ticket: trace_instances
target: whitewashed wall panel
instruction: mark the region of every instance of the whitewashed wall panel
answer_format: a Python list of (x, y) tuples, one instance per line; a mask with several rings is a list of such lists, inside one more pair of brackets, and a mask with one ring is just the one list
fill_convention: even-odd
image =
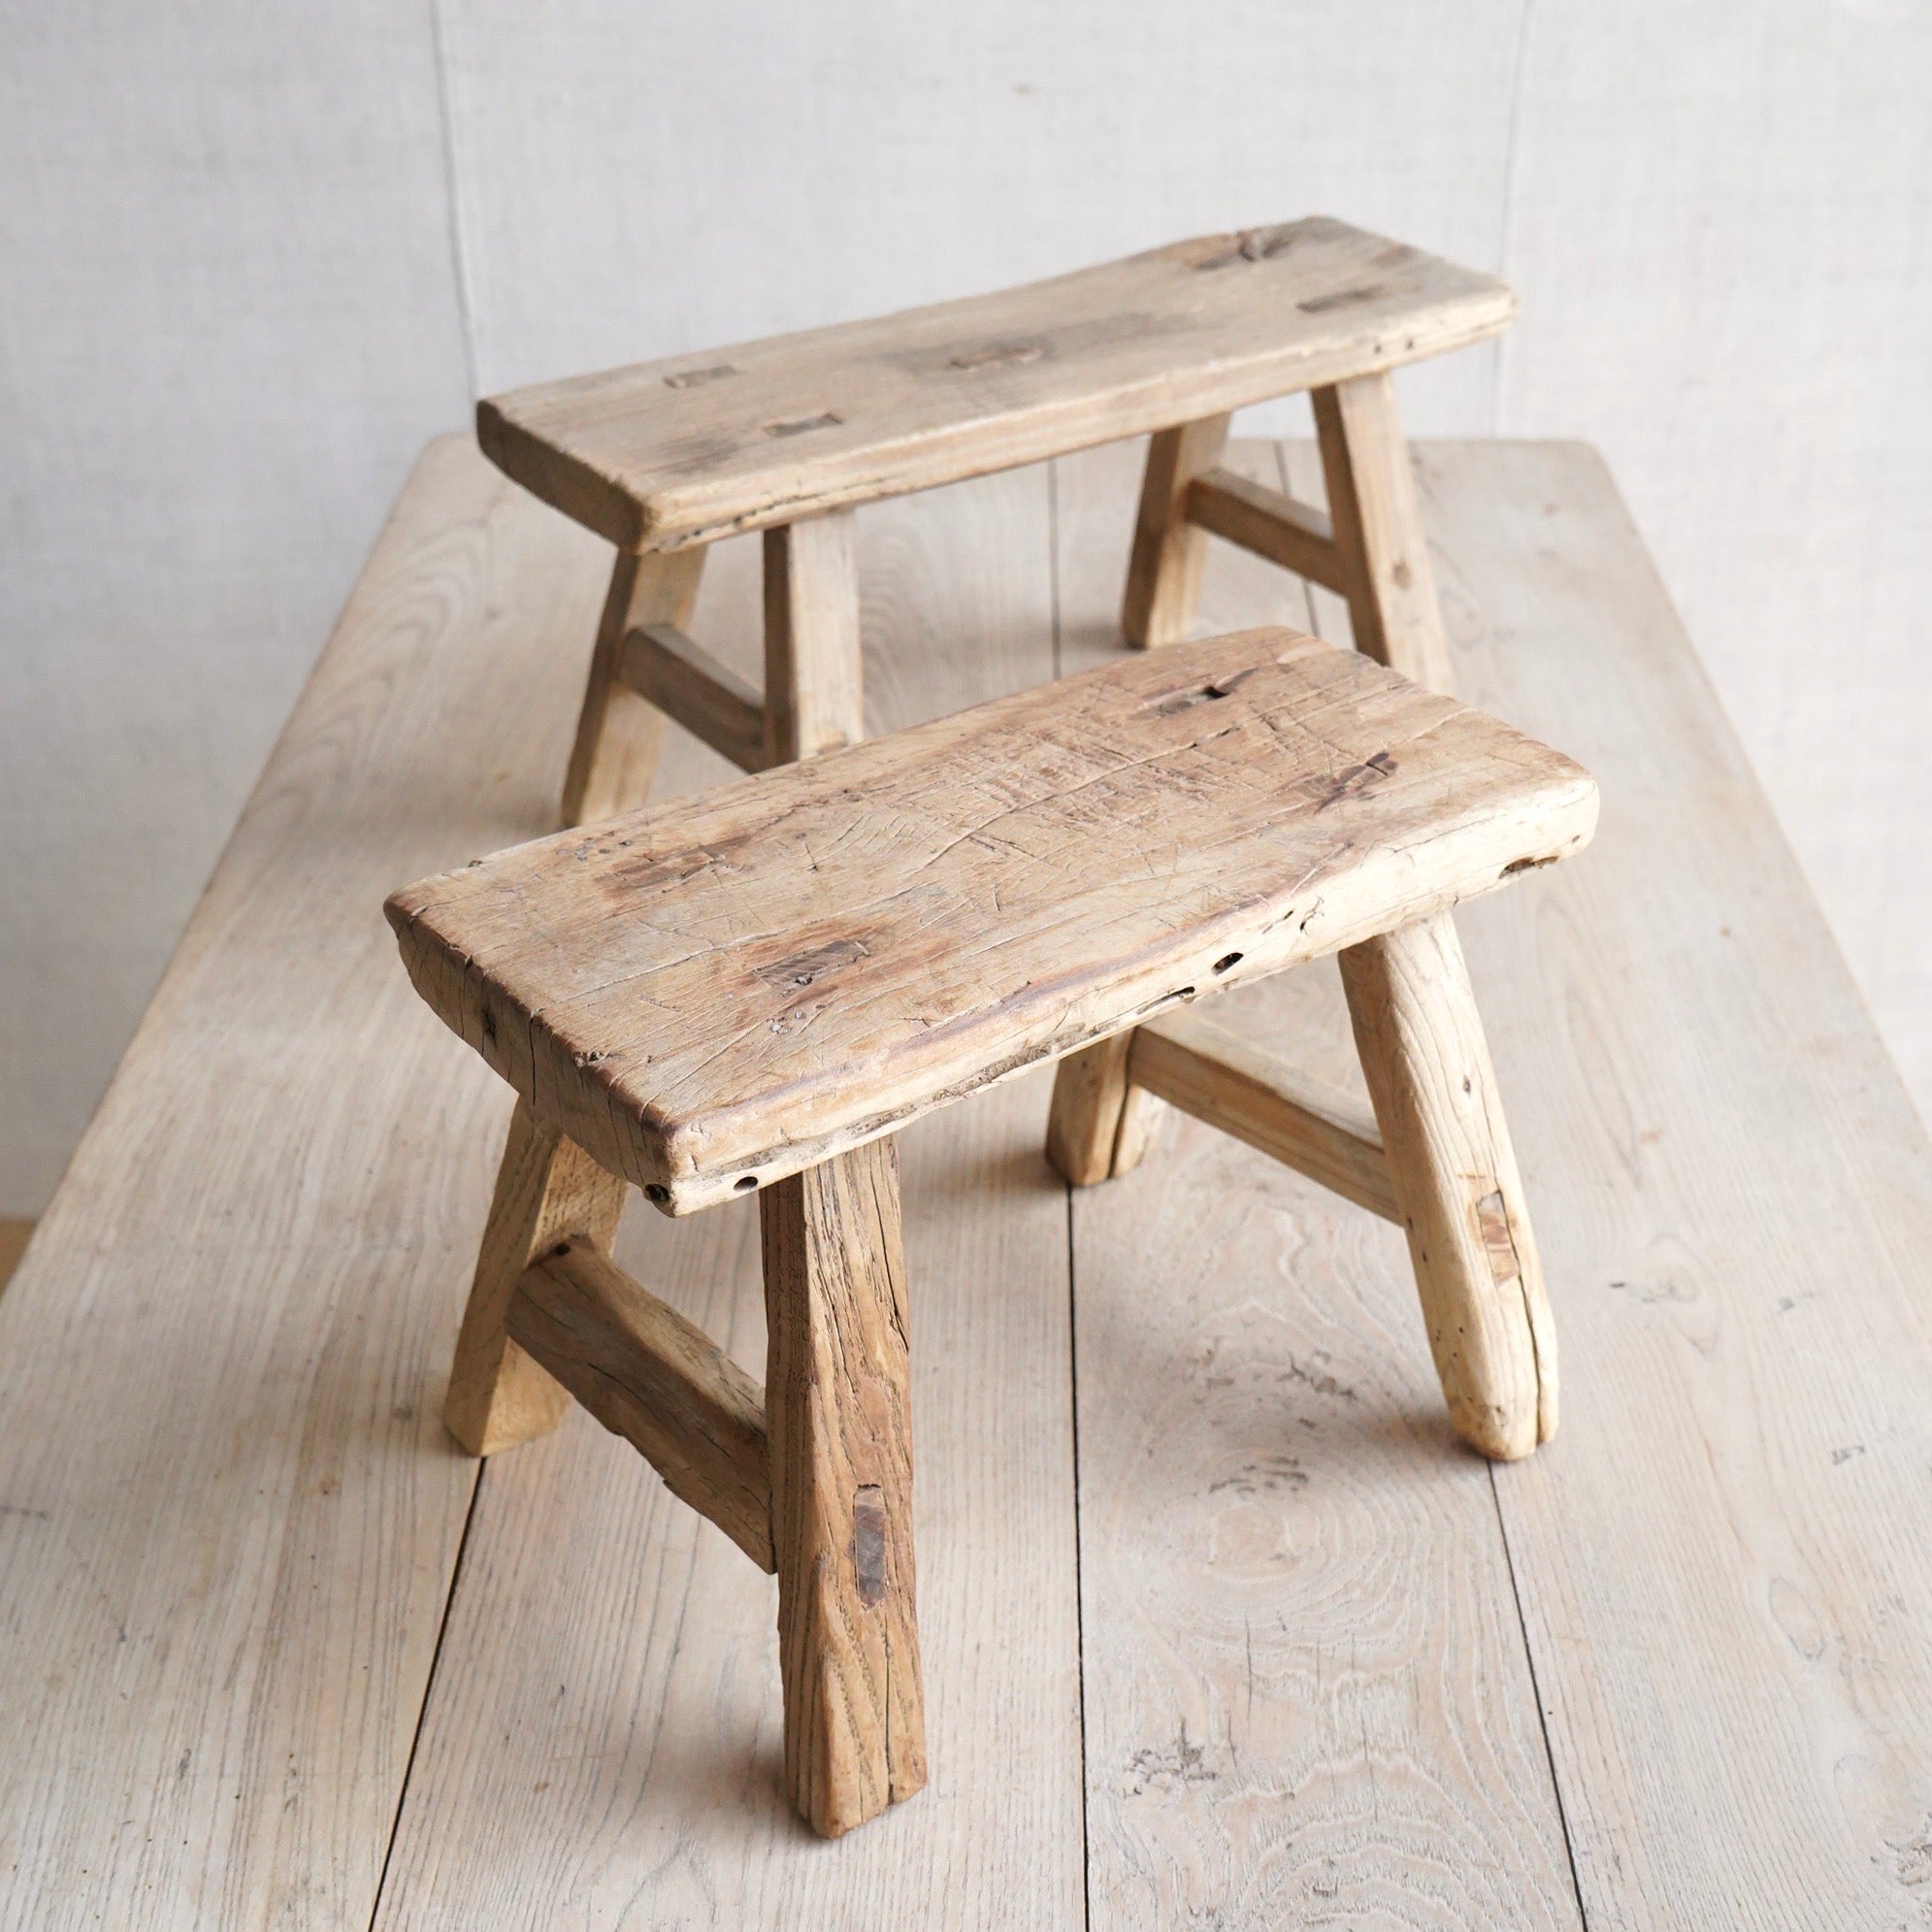
[[(1373, 0), (1340, 11), (1313, 0), (1219, 0), (1187, 8), (1091, 0), (907, 6), (897, 0), (838, 0), (812, 6), (639, 7), (627, 0), (442, 0), (461, 232), (485, 389), (967, 293), (1083, 265), (1198, 232), (1328, 211), (1475, 264), (1493, 264), (1499, 246), (1520, 0), (1481, 0), (1453, 10)], [(1439, 433), (1489, 429), (1492, 350), (1485, 347), (1407, 377), (1406, 398), (1415, 424)]]

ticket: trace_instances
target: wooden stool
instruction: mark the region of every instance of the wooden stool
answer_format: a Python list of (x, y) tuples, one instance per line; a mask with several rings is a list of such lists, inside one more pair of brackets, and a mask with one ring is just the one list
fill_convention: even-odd
[[(573, 1394), (778, 1580), (787, 1776), (797, 1809), (823, 1834), (840, 1833), (920, 1787), (926, 1767), (913, 1580), (906, 1294), (894, 1130), (1033, 1064), (1066, 1054), (1053, 1123), (1056, 1160), (1080, 1180), (1117, 1164), (1129, 1092), (1162, 1093), (1407, 1228), (1428, 1332), (1456, 1427), (1488, 1456), (1522, 1456), (1555, 1426), (1555, 1348), (1534, 1248), (1481, 1029), (1447, 907), (1587, 843), (1596, 819), (1595, 786), (1579, 767), (1496, 721), (1311, 638), (1265, 629), (1130, 660), (696, 797), (541, 840), (400, 891), (386, 908), (416, 989), (519, 1095), (452, 1372), (445, 1418), (466, 1448), (484, 1456), (553, 1427)], [(607, 1258), (628, 1182), (673, 1216), (760, 1190), (770, 1343), (765, 1389)], [(1338, 948), (1375, 1117), (1221, 1041), (1184, 1006)]]
[[(850, 507), (1153, 430), (1127, 586), (1122, 627), (1143, 648), (1183, 639), (1193, 619), (1207, 532), (1239, 543), (1346, 597), (1358, 648), (1433, 690), (1450, 689), (1447, 655), (1389, 370), (1499, 333), (1514, 313), (1514, 296), (1501, 282), (1326, 218), (1203, 238), (1019, 289), (526, 389), (478, 405), (479, 444), (508, 475), (619, 546), (562, 799), (567, 826), (643, 802), (667, 713), (747, 771), (860, 740), (866, 734)], [(765, 530), (765, 692), (752, 690), (684, 635), (708, 542), (754, 528)], [(1232, 409), (1300, 390), (1311, 390), (1330, 509), (1325, 513), (1217, 468)]]

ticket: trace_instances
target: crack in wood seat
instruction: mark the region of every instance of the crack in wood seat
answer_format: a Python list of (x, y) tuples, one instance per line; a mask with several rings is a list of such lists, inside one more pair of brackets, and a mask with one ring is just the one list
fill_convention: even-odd
[[(474, 1454), (493, 1453), (553, 1426), (573, 1394), (762, 1566), (777, 1572), (788, 1785), (802, 1817), (835, 1836), (920, 1788), (926, 1766), (913, 1584), (907, 1301), (894, 1132), (907, 1122), (1045, 1059), (1060, 1058), (1047, 1153), (1077, 1185), (1124, 1170), (1146, 1151), (1149, 1110), (1162, 1098), (1192, 1110), (1404, 1227), (1452, 1422), (1485, 1455), (1523, 1456), (1555, 1427), (1555, 1341), (1499, 1099), (1448, 907), (1584, 846), (1596, 823), (1594, 782), (1566, 757), (1355, 654), (1277, 627), (1134, 658), (895, 735), (504, 853), (395, 893), (386, 907), (417, 991), (520, 1095), (452, 1371), (445, 1418)], [(607, 1258), (628, 1181), (672, 1215), (759, 1193), (770, 1345), (765, 1389)], [(1322, 1089), (1183, 1006), (1337, 949), (1373, 1109)]]
[[(511, 478), (619, 546), (562, 799), (566, 825), (607, 816), (644, 801), (667, 714), (747, 771), (856, 741), (866, 735), (851, 507), (1153, 431), (1123, 605), (1123, 633), (1137, 647), (1170, 643), (1188, 636), (1210, 533), (1335, 590), (1349, 602), (1357, 647), (1436, 690), (1449, 688), (1448, 663), (1389, 373), (1396, 366), (1481, 341), (1508, 326), (1515, 299), (1503, 282), (1325, 216), (1188, 241), (1024, 287), (548, 383), (479, 403), (479, 444)], [(748, 529), (765, 531), (765, 685), (754, 690), (685, 635), (708, 543)], [(1300, 390), (1312, 392), (1329, 508), (1299, 503), (1218, 467), (1232, 409)]]

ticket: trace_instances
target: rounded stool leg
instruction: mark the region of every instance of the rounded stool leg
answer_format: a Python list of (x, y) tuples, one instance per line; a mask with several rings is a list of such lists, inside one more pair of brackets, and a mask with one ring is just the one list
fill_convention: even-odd
[(624, 1206), (627, 1186), (556, 1130), (538, 1122), (526, 1101), (517, 1099), (456, 1350), (444, 1405), (445, 1424), (463, 1447), (475, 1456), (488, 1456), (556, 1428), (572, 1402), (569, 1393), (509, 1337), (507, 1326), (511, 1299), (526, 1269), (538, 1257), (574, 1233), (588, 1236), (599, 1249), (608, 1252)]
[(1525, 1456), (1556, 1429), (1556, 1342), (1540, 1267), (1488, 1049), (1454, 923), (1447, 912), (1342, 952), (1340, 965), (1359, 1052), (1386, 1150), (1393, 1192), (1403, 1219), (1432, 1351), (1453, 1422), (1460, 1436), (1488, 1457), (1507, 1460)]

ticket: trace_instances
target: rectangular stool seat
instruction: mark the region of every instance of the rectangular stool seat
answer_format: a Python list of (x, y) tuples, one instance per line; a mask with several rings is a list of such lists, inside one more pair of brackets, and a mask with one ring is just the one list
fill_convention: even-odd
[(668, 550), (1010, 466), (1361, 376), (1485, 339), (1507, 326), (1515, 300), (1503, 282), (1324, 216), (1265, 228), (1205, 237), (1016, 289), (526, 388), (480, 404), (476, 422), (481, 447), (510, 477), (625, 549)]
[(797, 1172), (1020, 1067), (1100, 1039), (1167, 1006), (1417, 920), (1587, 842), (1597, 813), (1593, 781), (1574, 763), (1489, 716), (1417, 687), (1366, 659), (1284, 629), (1264, 629), (1137, 657), (870, 742), (517, 848), (398, 892), (386, 908), (416, 989), (455, 1031), (573, 1140), (674, 1214)]

